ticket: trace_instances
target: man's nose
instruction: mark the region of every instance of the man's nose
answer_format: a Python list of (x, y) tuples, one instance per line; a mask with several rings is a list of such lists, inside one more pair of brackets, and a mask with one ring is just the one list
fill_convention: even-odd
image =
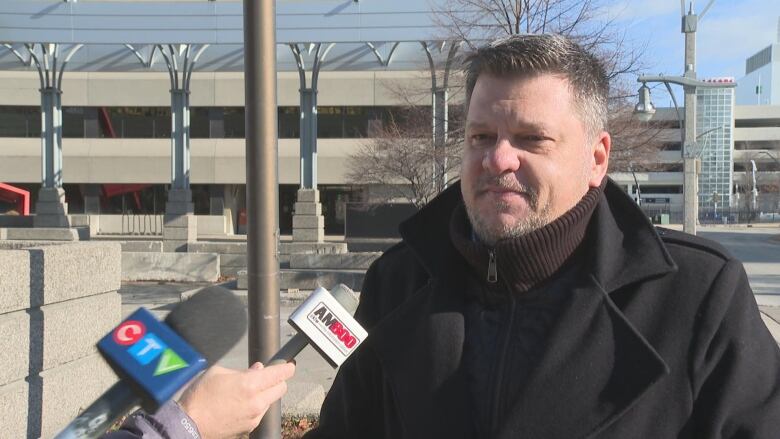
[(483, 159), (483, 168), (495, 175), (500, 175), (509, 172), (514, 172), (518, 170), (520, 166), (520, 161), (519, 150), (512, 145), (511, 142), (506, 139), (499, 138), (493, 148), (487, 150)]

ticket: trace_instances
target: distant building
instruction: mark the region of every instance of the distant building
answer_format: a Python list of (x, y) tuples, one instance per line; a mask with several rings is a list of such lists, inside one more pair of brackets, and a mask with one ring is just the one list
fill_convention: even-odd
[[(136, 53), (121, 45), (104, 44), (83, 49), (70, 61), (62, 83), (63, 180), (70, 213), (113, 214), (128, 212), (161, 213), (171, 178), (171, 80), (159, 51), (146, 53), (157, 61), (144, 66), (135, 59), (144, 53)], [(336, 44), (321, 71), (317, 106), (318, 183), (327, 234), (344, 235), (347, 203), (373, 201), (398, 188), (355, 183), (349, 177), (349, 158), (389, 120), (409, 103), (395, 91), (400, 87), (427, 94), (430, 80), (426, 53), (443, 58), (450, 47), (407, 39), (397, 42), (362, 41)], [(780, 41), (747, 59), (746, 74), (735, 89), (699, 89), (697, 130), (701, 161), (699, 200), (703, 210), (726, 207), (778, 212), (780, 183)], [(240, 45), (215, 45), (204, 52), (192, 77), (190, 101), (191, 185), (195, 214), (228, 216), (234, 232), (241, 232), (246, 209), (243, 57)], [(0, 46), (0, 180), (36, 194), (41, 182), (41, 105), (39, 75), (26, 64), (22, 65), (12, 51)], [(662, 128), (663, 149), (651, 171), (635, 169), (610, 169), (610, 175), (650, 213), (670, 213), (673, 221), (681, 221), (683, 189), (680, 125), (674, 108), (659, 108), (651, 122)], [(300, 76), (290, 45), (280, 44), (277, 51), (278, 83), (279, 227), (282, 234), (291, 234), (293, 209), (300, 180)], [(414, 0), (399, 0), (391, 4), (399, 13), (389, 25), (400, 26), (412, 16), (428, 26)], [(302, 7), (298, 0), (279, 1), (280, 14), (296, 15)], [(462, 101), (462, 93), (453, 92), (449, 102), (453, 118)], [(107, 1), (104, 11), (117, 13), (131, 3)], [(306, 28), (295, 28), (295, 41), (307, 41)], [(220, 1), (221, 8), (238, 8), (238, 1)], [(356, 3), (338, 13), (352, 17)], [(194, 8), (202, 6), (192, 2), (182, 2), (183, 7)], [(311, 62), (311, 45), (303, 55)], [(305, 15), (311, 15), (313, 6), (306, 4)], [(329, 14), (325, 3), (316, 10)], [(432, 101), (421, 98), (421, 104), (430, 107)], [(370, 1), (359, 7), (365, 14)], [(390, 8), (380, 2), (373, 8)]]
[[(716, 202), (721, 206), (730, 206), (731, 202), (734, 140), (734, 88), (698, 88), (697, 93), (697, 140), (700, 149), (698, 153), (701, 160), (701, 172), (699, 178), (699, 202), (701, 207), (714, 207)], [(733, 78), (711, 80), (733, 82)]]
[(736, 97), (737, 105), (780, 105), (780, 19), (778, 19), (778, 41), (772, 44), (746, 59), (745, 76), (738, 81)]

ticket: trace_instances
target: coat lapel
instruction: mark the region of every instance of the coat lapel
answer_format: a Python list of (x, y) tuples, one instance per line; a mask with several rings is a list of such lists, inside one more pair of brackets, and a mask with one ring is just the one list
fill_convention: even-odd
[(608, 427), (625, 413), (660, 379), (669, 372), (667, 364), (612, 300), (610, 294), (634, 284), (675, 271), (676, 267), (653, 227), (620, 188), (609, 182), (590, 224), (584, 244), (589, 264), (584, 266), (578, 284), (573, 290), (546, 344), (547, 348), (525, 388), (514, 404), (510, 417), (503, 426), (500, 437), (557, 438), (591, 438)]
[(518, 396), (498, 437), (555, 438), (590, 438), (611, 424), (630, 408), (651, 386), (668, 372), (667, 366), (657, 353), (623, 316), (594, 278), (589, 275), (574, 289), (556, 326), (549, 337), (546, 350), (523, 392)]
[(462, 296), (444, 288), (437, 288), (429, 284), (407, 301), (373, 330), (372, 335), (377, 354), (391, 386), (398, 411), (402, 419), (406, 437), (415, 438), (443, 437), (452, 438), (472, 438), (472, 419), (468, 416), (452, 416), (471, 412), (468, 388), (461, 362), (464, 334), (463, 300)]

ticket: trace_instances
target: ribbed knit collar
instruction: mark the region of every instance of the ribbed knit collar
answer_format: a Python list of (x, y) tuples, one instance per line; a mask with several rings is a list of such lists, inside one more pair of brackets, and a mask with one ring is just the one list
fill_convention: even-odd
[[(598, 187), (591, 188), (575, 206), (558, 218), (541, 228), (519, 237), (500, 240), (493, 249), (472, 238), (472, 230), (463, 203), (453, 211), (450, 222), (450, 239), (457, 250), (485, 281), (492, 290), (506, 290), (513, 293), (525, 292), (545, 281), (561, 268), (582, 242), (588, 224), (603, 191), (604, 183)], [(488, 282), (491, 253), (494, 259), (497, 273), (497, 282)]]

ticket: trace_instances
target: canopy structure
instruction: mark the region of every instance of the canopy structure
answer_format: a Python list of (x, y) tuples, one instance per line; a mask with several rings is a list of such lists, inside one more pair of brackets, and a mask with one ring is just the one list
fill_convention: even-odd
[[(193, 72), (245, 72), (243, 40), (243, 3), (238, 1), (196, 2), (102, 2), (22, 1), (0, 1), (0, 46), (0, 70), (20, 70), (36, 68), (41, 84), (43, 188), (60, 192), (40, 199), (62, 203), (61, 88), (63, 71), (96, 72), (114, 71), (129, 72), (162, 71), (169, 73), (170, 83), (172, 124), (171, 145), (171, 186), (178, 194), (170, 198), (165, 212), (180, 214), (191, 213), (192, 205), (189, 190), (190, 162), (189, 106), (190, 82)], [(277, 2), (277, 69), (284, 71), (298, 71), (300, 80), (301, 134), (300, 142), (301, 188), (317, 188), (317, 126), (316, 115), (319, 71), (429, 70), (431, 75), (432, 147), (442, 147), (446, 144), (447, 96), (449, 74), (462, 43), (442, 37), (443, 31), (435, 25), (433, 13), (414, 0), (386, 2), (281, 0)], [(439, 162), (434, 171), (437, 180), (446, 181), (445, 166)], [(43, 210), (61, 213), (68, 210), (51, 207)], [(56, 225), (66, 225), (59, 219)]]
[[(86, 46), (71, 58), (68, 69), (74, 71), (166, 71), (166, 67), (156, 48), (161, 45), (209, 45), (198, 62), (198, 71), (243, 71), (243, 36), (242, 3), (233, 1), (199, 2), (80, 2), (7, 0), (0, 3), (0, 42), (18, 47), (24, 44), (47, 43), (65, 46), (82, 44)], [(436, 26), (431, 11), (425, 8), (424, 3), (404, 0), (390, 2), (326, 1), (283, 1), (277, 1), (277, 43), (281, 46), (302, 45), (304, 57), (313, 62), (313, 45), (319, 43), (334, 44), (322, 69), (355, 71), (374, 70), (417, 70), (427, 68), (427, 56), (420, 43), (425, 42), (437, 48), (433, 53), (443, 62), (447, 57), (447, 40)], [(277, 64), (280, 71), (297, 71), (296, 56), (289, 50), (277, 50)], [(0, 70), (19, 69), (18, 60), (9, 54), (0, 52)]]

